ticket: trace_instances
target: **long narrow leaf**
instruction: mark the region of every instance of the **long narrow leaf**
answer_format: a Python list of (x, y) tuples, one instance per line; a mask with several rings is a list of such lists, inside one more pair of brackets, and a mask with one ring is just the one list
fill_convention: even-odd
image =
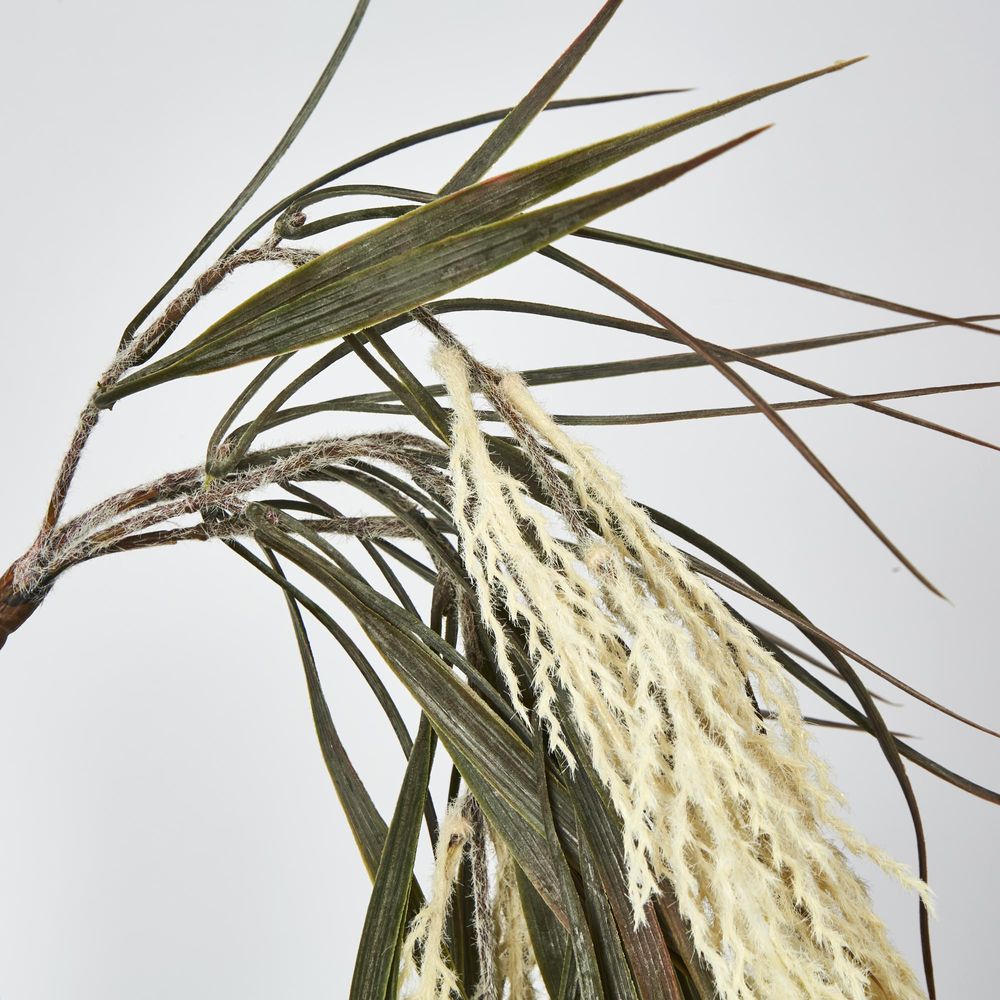
[(601, 944), (597, 956), (604, 980), (608, 985), (608, 993), (616, 1000), (639, 1000), (609, 903), (597, 871), (596, 860), (578, 810), (577, 817), (577, 827), (579, 831), (581, 888), (585, 912), (589, 923), (594, 928), (593, 935)]
[(516, 872), (519, 893), (533, 949), (540, 974), (550, 996), (557, 996), (564, 972), (565, 956), (573, 951), (566, 929), (518, 866)]
[(384, 1000), (388, 984), (398, 961), (425, 798), (430, 777), (434, 742), (433, 731), (424, 717), (420, 724), (403, 780), (392, 821), (388, 830), (369, 902), (350, 989), (350, 1000)]
[(622, 0), (607, 0), (596, 16), (551, 67), (490, 134), (484, 142), (440, 190), (444, 195), (480, 180), (510, 147), (539, 113), (543, 110), (583, 57), (621, 5)]
[(567, 266), (622, 298), (678, 336), (686, 345), (699, 353), (760, 410), (775, 427), (877, 538), (925, 587), (938, 596), (944, 596), (888, 536), (802, 439), (773, 409), (757, 390), (731, 368), (715, 351), (716, 345), (707, 344), (685, 330), (641, 298), (595, 269), (552, 247), (544, 249), (545, 255)]
[[(531, 753), (511, 728), (467, 685), (458, 679), (425, 643), (399, 625), (405, 623), (430, 642), (433, 635), (400, 609), (390, 619), (377, 595), (366, 585), (292, 539), (263, 517), (256, 524), (261, 540), (299, 566), (338, 596), (365, 624), (385, 659), (421, 706), (494, 828), (500, 831), (520, 865), (544, 897), (566, 919), (559, 903), (560, 893), (545, 838), (544, 823), (536, 795)], [(554, 787), (557, 818), (568, 813), (565, 793)]]
[(863, 304), (940, 323), (946, 323), (993, 334), (1000, 332), (979, 322), (952, 317), (811, 279), (729, 258), (671, 245), (649, 239), (631, 236), (617, 232), (589, 227), (586, 231), (576, 234), (582, 237), (667, 255), (768, 279)]
[[(260, 313), (251, 298), (179, 352), (130, 375), (97, 398), (103, 408), (121, 397), (174, 378), (211, 372), (257, 359), (274, 356), (339, 337), (408, 311), (429, 300), (503, 267), (547, 245), (593, 219), (653, 191), (761, 133), (759, 128), (691, 159), (630, 182), (419, 246), (357, 272), (299, 292), (279, 307)], [(299, 280), (307, 270), (331, 255), (325, 255), (268, 287), (272, 291), (280, 284), (282, 297), (303, 287)]]
[[(364, 153), (328, 171), (280, 200), (262, 213), (241, 232), (226, 249), (222, 257), (228, 257), (237, 251), (263, 227), (283, 213), (294, 209), (318, 189), (339, 178), (394, 154), (427, 142), (501, 120), (512, 111), (510, 106), (451, 121), (404, 136)], [(654, 89), (551, 101), (543, 111), (558, 111), (688, 92), (688, 88), (658, 88)]]
[[(580, 1000), (603, 1000), (604, 994), (601, 971), (591, 931), (577, 887), (556, 828), (552, 812), (544, 735), (539, 721), (533, 743), (538, 796), (545, 827), (545, 833), (558, 881), (562, 904), (569, 921), (569, 940), (573, 950), (577, 969)], [(612, 994), (615, 1000), (628, 1000), (629, 994)]]
[[(326, 356), (290, 384), (253, 421), (236, 429), (230, 436), (231, 447), (244, 455), (256, 436), (276, 426), (320, 412), (350, 409), (357, 405), (391, 402), (396, 397), (390, 392), (379, 391), (336, 398), (284, 409), (279, 409), (290, 397), (324, 369), (328, 363)], [(509, 299), (450, 298), (430, 303), (423, 308), (435, 315), (469, 311), (495, 311), (543, 315), (637, 333), (663, 340), (677, 341), (659, 326), (563, 306)], [(707, 360), (693, 351), (645, 358), (577, 365), (566, 365), (524, 370), (520, 373), (528, 385), (545, 385), (614, 377), (643, 372), (670, 371), (706, 366)], [(741, 355), (759, 357), (818, 349), (946, 325), (931, 321), (750, 346), (742, 349)], [(373, 328), (381, 336), (410, 322), (409, 316), (402, 316)], [(445, 387), (439, 383), (424, 387), (434, 396), (445, 395)], [(990, 320), (1000, 318), (1000, 313), (962, 317), (967, 320)], [(329, 353), (350, 353), (344, 344)]]
[(351, 46), (371, 0), (358, 0), (347, 26), (335, 50), (305, 102), (275, 147), (258, 170), (240, 193), (210, 228), (174, 272), (127, 326), (121, 341), (123, 347), (170, 291), (210, 246), (248, 202), (284, 155), (311, 116)]
[[(393, 229), (394, 252), (401, 252), (404, 240), (417, 240), (411, 246), (492, 221), (502, 219), (671, 136), (724, 115), (762, 99), (857, 63), (865, 57), (858, 57), (748, 91), (552, 158), (457, 191), (438, 201), (431, 211), (416, 210), (400, 229), (390, 225), (352, 242), (354, 261), (359, 261), (384, 239), (384, 230)], [(370, 154), (332, 172), (302, 191), (303, 195), (354, 168), (370, 161)], [(310, 275), (300, 280), (309, 281), (317, 274), (315, 262), (296, 273)], [(254, 302), (256, 306), (266, 308), (270, 298), (265, 295)], [(326, 265), (320, 265), (320, 273), (326, 274)], [(295, 204), (295, 195), (286, 204)]]
[[(345, 750), (330, 714), (303, 621), (294, 598), (286, 591), (285, 595), (303, 665), (315, 728), (324, 760), (368, 873), (374, 879), (386, 834), (387, 827)], [(280, 573), (280, 568), (272, 561), (275, 572)]]

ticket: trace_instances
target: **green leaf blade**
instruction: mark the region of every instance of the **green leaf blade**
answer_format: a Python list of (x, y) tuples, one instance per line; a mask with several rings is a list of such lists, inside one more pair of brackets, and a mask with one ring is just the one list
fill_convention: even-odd
[(433, 755), (433, 731), (424, 716), (421, 722), (404, 776), (392, 821), (387, 833), (368, 907), (361, 937), (349, 996), (351, 1000), (383, 1000), (394, 969), (398, 963), (399, 948), (404, 928), (412, 876)]
[[(410, 311), (430, 299), (445, 294), (516, 261), (601, 216), (667, 184), (759, 134), (764, 129), (756, 129), (690, 159), (629, 182), (451, 236), (409, 250), (315, 288), (311, 280), (302, 282), (302, 273), (323, 261), (322, 257), (274, 283), (293, 295), (282, 305), (262, 314), (249, 305), (245, 319), (243, 305), (180, 351), (128, 377), (97, 398), (104, 408), (123, 396), (175, 378), (217, 371), (254, 360), (272, 357), (346, 335)], [(390, 225), (402, 224), (408, 216)]]
[(481, 145), (440, 191), (443, 195), (477, 182), (500, 158), (548, 103), (593, 44), (621, 5), (622, 0), (608, 0), (584, 30), (525, 96), (499, 124)]

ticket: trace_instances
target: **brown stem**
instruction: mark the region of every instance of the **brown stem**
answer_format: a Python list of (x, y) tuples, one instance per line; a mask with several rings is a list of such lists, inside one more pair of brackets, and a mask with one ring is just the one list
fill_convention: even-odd
[(82, 412), (70, 446), (62, 461), (45, 516), (39, 540), (55, 527), (63, 510), (70, 486), (75, 475), (84, 448), (100, 416), (100, 410), (93, 404), (96, 396), (115, 382), (124, 372), (148, 359), (174, 331), (195, 305), (221, 283), (224, 278), (243, 265), (270, 260), (283, 261), (296, 267), (314, 258), (316, 252), (299, 249), (292, 250), (278, 247), (278, 237), (272, 236), (260, 246), (241, 251), (219, 261), (198, 277), (192, 285), (174, 298), (160, 317), (124, 347), (98, 381), (94, 393)]
[[(298, 266), (318, 256), (315, 252), (301, 249), (291, 250), (279, 247), (280, 236), (274, 234), (260, 246), (229, 255), (216, 263), (194, 281), (192, 286), (175, 297), (160, 316), (142, 333), (125, 343), (98, 380), (94, 393), (81, 413), (70, 445), (61, 462), (40, 531), (28, 552), (8, 568), (0, 579), (0, 649), (5, 644), (7, 637), (29, 617), (41, 602), (47, 589), (30, 591), (27, 595), (15, 585), (15, 573), (19, 564), (43, 551), (52, 542), (84, 449), (99, 419), (101, 411), (93, 404), (96, 396), (119, 378), (124, 372), (148, 359), (174, 331), (196, 303), (221, 283), (223, 279), (242, 265), (268, 260), (278, 260)], [(151, 536), (139, 542), (126, 543), (125, 548), (167, 543), (170, 533), (164, 532), (161, 537)], [(149, 496), (139, 491), (122, 510), (131, 509), (156, 499), (155, 493)], [(195, 533), (178, 533), (173, 539), (200, 537)]]
[(16, 591), (14, 584), (14, 564), (12, 564), (0, 578), (0, 649), (5, 645), (8, 636), (18, 629), (40, 604), (44, 596), (44, 592), (25, 596)]
[(62, 461), (48, 506), (42, 529), (43, 533), (55, 526), (61, 514), (68, 492), (69, 486), (75, 474), (84, 447), (99, 418), (99, 411), (89, 402), (80, 415), (78, 425), (68, 450)]
[(219, 260), (199, 276), (190, 287), (174, 298), (158, 319), (132, 341), (125, 351), (129, 356), (129, 368), (145, 362), (168, 338), (197, 303), (219, 285), (223, 279), (243, 265), (265, 261), (283, 261), (294, 266), (309, 262), (317, 256), (316, 252), (302, 249), (287, 249), (276, 246), (280, 237), (272, 236), (260, 246), (244, 250)]

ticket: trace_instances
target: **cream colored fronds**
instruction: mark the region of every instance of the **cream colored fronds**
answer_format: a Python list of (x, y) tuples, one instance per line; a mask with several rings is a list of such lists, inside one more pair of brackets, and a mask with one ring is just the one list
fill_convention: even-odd
[[(481, 615), (495, 639), (497, 660), (517, 710), (528, 713), (513, 664), (510, 628), (524, 636), (532, 668), (534, 710), (549, 725), (551, 748), (575, 763), (558, 707), (561, 688), (592, 767), (606, 787), (622, 821), (629, 896), (637, 924), (664, 879), (670, 882), (697, 949), (710, 969), (723, 1000), (866, 1000), (874, 996), (905, 1000), (924, 996), (914, 976), (891, 942), (845, 852), (867, 858), (926, 897), (928, 890), (899, 864), (861, 839), (841, 817), (842, 798), (812, 748), (793, 688), (781, 667), (674, 548), (659, 536), (645, 512), (626, 498), (617, 475), (589, 449), (571, 439), (536, 402), (518, 376), (492, 372), (454, 343), (435, 352), (435, 363), (446, 383), (454, 410), (450, 464), (454, 514), (467, 570), (476, 587)], [(548, 508), (532, 498), (526, 485), (494, 463), (473, 407), (473, 392), (481, 391), (508, 423), (548, 497)], [(552, 452), (566, 468), (565, 476), (550, 461)]]

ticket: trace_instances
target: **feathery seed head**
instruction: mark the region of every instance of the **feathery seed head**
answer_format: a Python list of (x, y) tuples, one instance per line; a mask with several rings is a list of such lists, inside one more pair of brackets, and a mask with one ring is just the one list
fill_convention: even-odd
[[(527, 713), (512, 665), (511, 627), (521, 633), (534, 675), (535, 711), (548, 725), (551, 747), (574, 761), (559, 718), (559, 689), (563, 691), (593, 767), (622, 819), (628, 893), (637, 925), (664, 878), (670, 882), (694, 941), (725, 1000), (777, 997), (864, 1000), (880, 991), (893, 1000), (917, 1000), (923, 993), (874, 913), (865, 887), (837, 845), (869, 859), (919, 893), (928, 891), (906, 869), (860, 838), (839, 815), (841, 797), (812, 749), (793, 688), (780, 666), (656, 530), (645, 513), (624, 496), (618, 476), (588, 448), (572, 440), (541, 408), (516, 374), (492, 372), (455, 343), (437, 349), (434, 361), (450, 393), (454, 415), (450, 465), (456, 526), (481, 613), (496, 642), (498, 663), (518, 712)], [(480, 390), (505, 419), (563, 525), (555, 524), (524, 483), (494, 464), (471, 399)], [(551, 464), (551, 450), (569, 470), (565, 477)]]

